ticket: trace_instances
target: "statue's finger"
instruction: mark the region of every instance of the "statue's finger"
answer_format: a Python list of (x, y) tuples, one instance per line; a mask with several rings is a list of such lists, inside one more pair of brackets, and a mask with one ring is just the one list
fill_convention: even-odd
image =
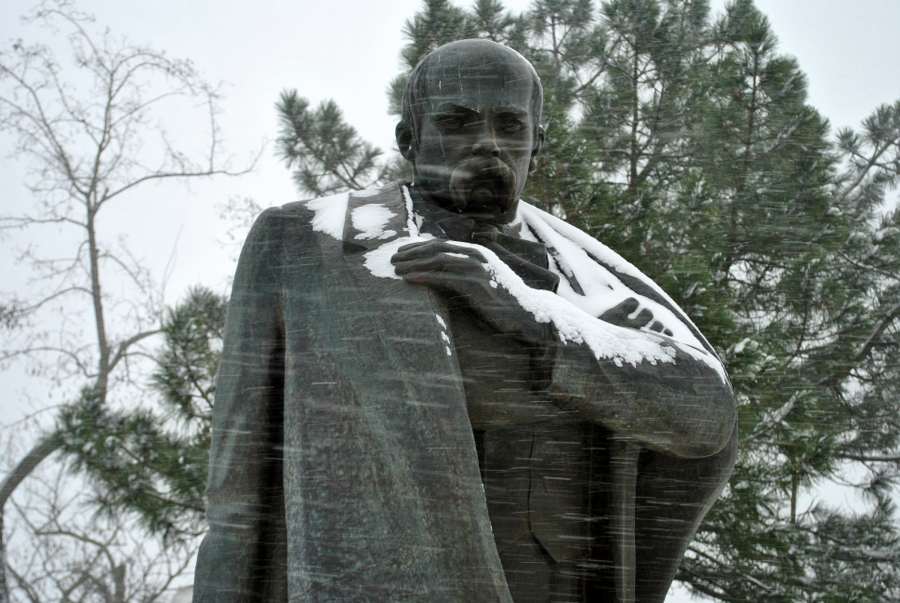
[(441, 252), (445, 249), (446, 242), (439, 239), (432, 239), (424, 241), (419, 241), (401, 246), (393, 257), (400, 261), (431, 256)]
[(412, 243), (406, 244), (400, 247), (394, 255), (394, 257), (411, 251), (422, 247), (429, 244), (432, 241), (417, 241)]
[(392, 262), (395, 263), (434, 256), (445, 253), (455, 254), (457, 256), (466, 256), (474, 260), (481, 262), (485, 261), (483, 255), (476, 250), (471, 248), (452, 244), (453, 243), (443, 240), (434, 239), (429, 241), (421, 242), (402, 246), (392, 257)]
[(394, 264), (395, 270), (400, 276), (412, 272), (452, 273), (473, 281), (486, 279), (487, 273), (482, 263), (467, 255), (453, 252), (447, 252), (421, 257), (416, 257), (408, 259), (401, 259)]
[(632, 320), (637, 326), (642, 327), (648, 325), (653, 319), (653, 315), (651, 311), (645, 308)]
[(637, 310), (640, 304), (640, 302), (635, 298), (628, 298), (619, 304), (612, 310), (622, 314), (626, 316), (631, 314)]

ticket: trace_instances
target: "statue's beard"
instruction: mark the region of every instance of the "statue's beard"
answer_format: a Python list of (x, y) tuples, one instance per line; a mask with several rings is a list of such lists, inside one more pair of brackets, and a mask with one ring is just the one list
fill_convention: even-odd
[(515, 203), (518, 190), (515, 171), (498, 159), (493, 157), (474, 157), (456, 165), (450, 175), (448, 196), (454, 210), (471, 214), (495, 214), (507, 212)]

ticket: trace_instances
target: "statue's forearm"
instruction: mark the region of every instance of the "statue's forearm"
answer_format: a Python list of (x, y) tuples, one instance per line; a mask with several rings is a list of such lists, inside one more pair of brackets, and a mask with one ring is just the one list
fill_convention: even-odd
[(687, 458), (699, 458), (715, 454), (726, 445), (732, 433), (736, 417), (735, 403), (731, 388), (713, 368), (672, 344), (676, 351), (674, 362), (640, 363), (633, 365), (623, 361), (619, 367), (613, 359), (597, 359), (587, 346), (569, 343), (559, 345), (551, 383), (547, 391), (555, 403), (567, 409), (576, 409), (588, 418), (650, 449)]

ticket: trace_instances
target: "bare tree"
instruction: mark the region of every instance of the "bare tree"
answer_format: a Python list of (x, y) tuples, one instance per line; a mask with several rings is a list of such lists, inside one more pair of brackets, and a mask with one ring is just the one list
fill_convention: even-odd
[(186, 574), (195, 546), (185, 545), (169, 549), (160, 548), (157, 542), (144, 542), (135, 534), (140, 534), (120, 515), (86, 513), (85, 496), (69, 482), (74, 478), (58, 472), (42, 471), (29, 482), (29, 487), (10, 503), (13, 522), (10, 541), (14, 543), (9, 560), (10, 600), (19, 603), (45, 603), (62, 601), (68, 603), (153, 603), (171, 595), (176, 580)]
[[(18, 41), (0, 52), (0, 130), (14, 140), (10, 156), (27, 163), (29, 170), (25, 182), (35, 201), (30, 211), (0, 216), (0, 234), (45, 227), (54, 228), (54, 251), (44, 255), (27, 246), (17, 259), (33, 270), (28, 294), (0, 293), (0, 367), (24, 360), (32, 370), (65, 386), (70, 403), (88, 395), (105, 403), (113, 385), (130, 381), (131, 365), (141, 356), (144, 341), (158, 332), (164, 308), (161, 289), (138, 257), (131, 253), (118, 233), (103, 231), (99, 217), (109, 208), (126, 202), (139, 187), (154, 182), (246, 173), (252, 166), (234, 170), (222, 157), (217, 119), (218, 90), (205, 81), (189, 61), (169, 58), (164, 53), (94, 29), (92, 17), (78, 11), (69, 0), (43, 2), (27, 19), (30, 23), (53, 29), (53, 34), (69, 43), (66, 59), (60, 61), (49, 46)], [(38, 440), (0, 483), (0, 523), (4, 504), (22, 480), (59, 447), (50, 434)], [(189, 152), (182, 149), (197, 146), (197, 136), (178, 144), (159, 120), (162, 111), (174, 109), (182, 120), (189, 113), (192, 125), (206, 124), (201, 151)], [(4, 580), (0, 571), (0, 603), (5, 603)], [(120, 294), (110, 296), (111, 282)]]

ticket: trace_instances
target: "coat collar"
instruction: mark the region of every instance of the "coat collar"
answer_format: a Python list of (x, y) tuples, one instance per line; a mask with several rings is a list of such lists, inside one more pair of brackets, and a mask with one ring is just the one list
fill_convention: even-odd
[(351, 255), (368, 252), (397, 239), (410, 234), (409, 203), (411, 203), (406, 185), (396, 180), (379, 189), (372, 189), (350, 193), (348, 203), (343, 235), (343, 250), (346, 255)]

